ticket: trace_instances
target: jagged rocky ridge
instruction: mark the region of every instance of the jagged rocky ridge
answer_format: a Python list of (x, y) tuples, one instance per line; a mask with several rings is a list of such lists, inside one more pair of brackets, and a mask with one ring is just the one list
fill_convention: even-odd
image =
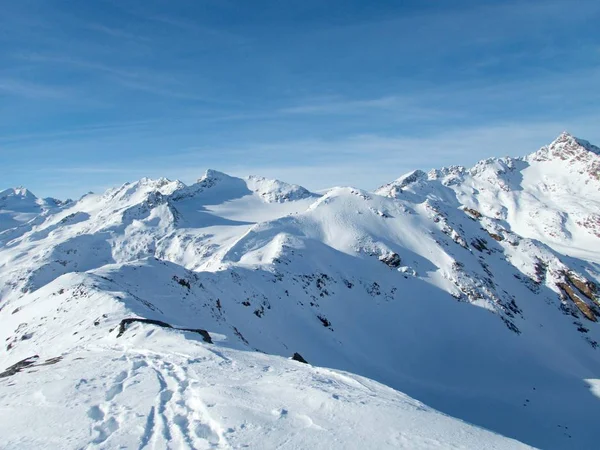
[(257, 177), (235, 178), (212, 170), (190, 187), (178, 181), (144, 179), (98, 195), (88, 195), (74, 203), (56, 205), (0, 233), (0, 332), (6, 344), (0, 359), (6, 367), (32, 355), (49, 358), (68, 353), (75, 347), (116, 337), (119, 322), (133, 316), (227, 337), (227, 346), (291, 357), (296, 352), (312, 363), (358, 373), (399, 389), (446, 413), (530, 444), (547, 448), (584, 448), (594, 441), (594, 417), (600, 410), (592, 390), (599, 373), (598, 344), (600, 237), (599, 148), (564, 133), (550, 145), (524, 158), (490, 158), (469, 169), (462, 167), (413, 172), (371, 193), (355, 188), (334, 188), (319, 196), (300, 187)]

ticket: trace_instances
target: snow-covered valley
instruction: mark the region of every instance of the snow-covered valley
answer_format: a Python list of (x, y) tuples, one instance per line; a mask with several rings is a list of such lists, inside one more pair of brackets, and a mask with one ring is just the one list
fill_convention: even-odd
[[(486, 159), (472, 168), (456, 167), (412, 172), (372, 192), (341, 186), (317, 195), (301, 187), (258, 177), (238, 178), (210, 170), (193, 186), (165, 179), (145, 179), (74, 201), (40, 200), (22, 188), (0, 192), (0, 368), (0, 448), (446, 448), (596, 448), (600, 438), (595, 419), (600, 413), (600, 297), (600, 148), (564, 133), (553, 143), (524, 158)], [(122, 322), (127, 318), (144, 318), (156, 323)], [(309, 364), (287, 360), (298, 352)]]

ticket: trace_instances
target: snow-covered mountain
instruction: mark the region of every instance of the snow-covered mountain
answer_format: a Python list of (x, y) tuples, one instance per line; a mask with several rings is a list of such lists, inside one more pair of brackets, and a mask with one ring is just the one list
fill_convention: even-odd
[[(0, 371), (22, 361), (0, 381), (0, 403), (21, 426), (1, 421), (0, 428), (9, 448), (40, 447), (40, 437), (24, 425), (39, 422), (55, 440), (43, 442), (51, 448), (114, 447), (164, 448), (168, 440), (174, 448), (304, 447), (375, 448), (516, 448), (520, 442), (542, 448), (595, 448), (599, 438), (595, 421), (600, 411), (599, 300), (600, 265), (600, 149), (564, 133), (551, 144), (524, 158), (490, 158), (469, 169), (462, 167), (412, 172), (372, 192), (340, 186), (318, 195), (298, 186), (258, 177), (238, 178), (210, 170), (192, 186), (164, 179), (145, 179), (73, 202), (41, 207), (0, 233), (0, 336), (6, 344), (0, 355)], [(315, 366), (284, 360), (296, 353)], [(497, 433), (493, 434), (440, 414), (430, 408)], [(18, 202), (10, 200), (9, 217), (18, 217)], [(122, 322), (128, 318), (144, 318), (155, 323)], [(60, 425), (65, 433), (50, 432)]]
[[(0, 233), (8, 229), (22, 227), (26, 227), (34, 218), (39, 220), (35, 223), (40, 223), (40, 218), (70, 202), (70, 200), (64, 202), (52, 198), (40, 199), (28, 190), (22, 187), (0, 191)], [(0, 242), (3, 240), (0, 234)]]

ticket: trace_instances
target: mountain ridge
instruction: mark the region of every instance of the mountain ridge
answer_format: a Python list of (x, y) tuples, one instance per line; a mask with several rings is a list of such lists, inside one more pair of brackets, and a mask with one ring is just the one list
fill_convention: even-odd
[[(458, 166), (429, 171), (414, 171), (372, 192), (350, 187), (333, 188), (320, 195), (297, 186), (258, 177), (236, 178), (211, 169), (190, 187), (178, 181), (144, 179), (65, 205), (22, 226), (0, 232), (0, 337), (7, 341), (0, 363), (7, 367), (32, 354), (50, 358), (98, 344), (117, 346), (116, 330), (123, 317), (136, 316), (167, 323), (179, 328), (201, 328), (220, 338), (215, 346), (291, 357), (296, 351), (310, 362), (363, 375), (400, 390), (445, 413), (531, 445), (547, 448), (588, 447), (594, 441), (593, 416), (600, 411), (593, 391), (599, 377), (599, 243), (593, 220), (600, 214), (600, 198), (591, 171), (598, 155), (565, 133), (541, 152), (573, 158), (573, 167), (564, 168), (564, 159), (550, 160), (534, 157), (486, 159), (469, 169)], [(149, 331), (147, 326), (132, 325), (135, 334)], [(93, 320), (84, 312), (93, 304)]]

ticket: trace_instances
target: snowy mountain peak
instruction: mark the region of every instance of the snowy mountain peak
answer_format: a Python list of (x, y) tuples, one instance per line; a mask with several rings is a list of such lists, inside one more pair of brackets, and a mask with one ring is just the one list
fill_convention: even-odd
[(44, 214), (51, 210), (54, 210), (69, 203), (51, 198), (40, 199), (27, 189), (23, 187), (17, 187), (0, 191), (0, 233), (10, 228), (14, 228), (27, 223), (31, 220)]
[(233, 179), (235, 178), (223, 172), (212, 169), (207, 169), (202, 177), (199, 178), (197, 182), (200, 183), (204, 183), (205, 185), (212, 184), (227, 179)]
[(36, 199), (37, 198), (32, 192), (25, 188), (21, 186), (22, 187), (11, 188), (0, 191), (0, 199), (3, 199), (9, 197)]
[(197, 194), (209, 189), (213, 192), (216, 192), (215, 187), (220, 192), (224, 190), (227, 191), (236, 191), (243, 192), (247, 190), (242, 179), (228, 175), (228, 174), (212, 169), (207, 169), (203, 176), (199, 178), (195, 184), (189, 186), (188, 191)]
[(428, 179), (428, 174), (422, 171), (417, 169), (406, 174), (400, 177), (394, 181), (383, 186), (376, 190), (375, 193), (385, 196), (394, 197), (403, 190), (402, 189), (412, 184), (414, 184), (420, 181)]
[(151, 196), (159, 196), (170, 195), (186, 186), (178, 180), (172, 181), (163, 177), (155, 179), (145, 177), (133, 183), (126, 183), (119, 187), (107, 190), (102, 197), (105, 201), (120, 201), (129, 204), (135, 204), (145, 201)]
[(572, 135), (567, 132), (563, 132), (559, 137), (552, 142), (549, 147), (558, 151), (581, 150), (585, 150), (592, 153), (596, 154), (600, 154), (600, 148), (597, 147), (591, 144), (587, 141), (576, 137)]
[(399, 178), (394, 182), (400, 187), (404, 187), (408, 185), (427, 178), (427, 174), (421, 170), (415, 170), (408, 173)]
[(318, 196), (301, 186), (286, 183), (276, 179), (268, 179), (264, 177), (252, 175), (244, 178), (238, 178), (216, 170), (208, 169), (203, 176), (199, 179), (197, 183), (189, 187), (187, 191), (197, 194), (209, 189), (215, 195), (228, 195), (230, 199), (242, 197), (246, 195), (256, 194), (260, 197), (262, 201), (269, 203), (282, 203), (288, 201), (299, 200)]
[(600, 149), (587, 141), (575, 137), (567, 132), (563, 132), (549, 145), (542, 148), (530, 156), (530, 159), (537, 161), (559, 160), (570, 161), (581, 161), (585, 162), (600, 155)]
[(313, 193), (301, 186), (293, 184), (289, 184), (276, 179), (269, 179), (262, 177), (253, 175), (246, 178), (247, 185), (250, 190), (260, 195), (263, 200), (270, 203), (281, 203), (289, 201), (299, 200), (314, 197), (318, 197), (318, 195)]
[(576, 137), (564, 130), (550, 145), (550, 147), (582, 147), (586, 150), (590, 151), (597, 154), (600, 152), (600, 148), (597, 147), (591, 144), (587, 141)]

